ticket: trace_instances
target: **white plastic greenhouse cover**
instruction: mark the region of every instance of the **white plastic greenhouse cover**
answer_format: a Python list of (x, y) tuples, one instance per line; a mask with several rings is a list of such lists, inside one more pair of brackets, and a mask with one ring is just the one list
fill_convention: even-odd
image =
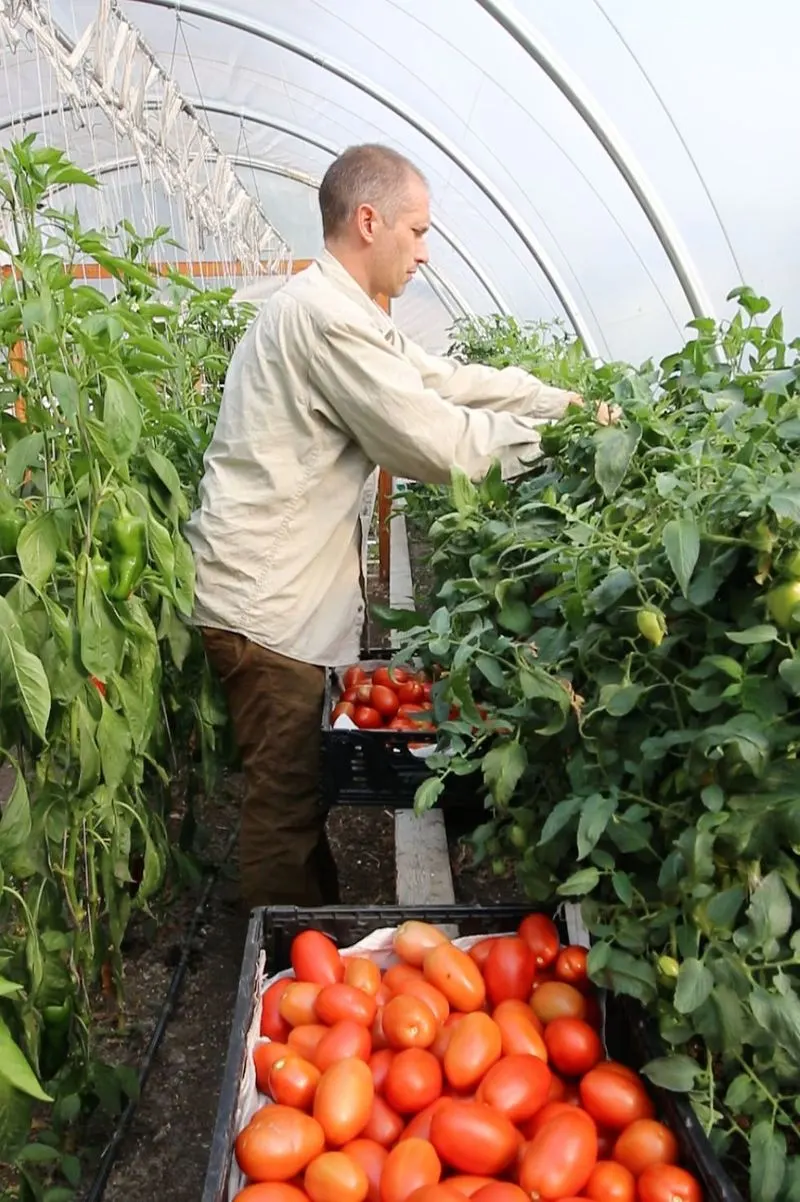
[[(398, 323), (434, 350), (445, 347), (453, 313), (509, 311), (523, 320), (571, 316), (599, 354), (637, 361), (675, 349), (694, 307), (721, 317), (731, 312), (724, 296), (744, 280), (784, 309), (789, 332), (800, 329), (800, 101), (784, 48), (800, 44), (800, 2), (794, 0), (581, 0), (241, 0), (120, 0), (120, 8), (200, 115), (296, 258), (311, 257), (321, 248), (315, 188), (334, 152), (361, 141), (381, 141), (403, 150), (431, 182), (436, 223), (429, 243), (438, 278), (416, 282), (394, 307)], [(98, 116), (82, 126), (63, 110), (55, 77), (34, 47), (23, 42), (14, 53), (4, 49), (0, 94), (0, 137), (4, 143), (35, 129), (85, 167), (102, 166), (108, 217), (128, 216), (139, 227), (161, 219), (183, 237), (172, 200), (142, 179), (130, 151)], [(98, 0), (51, 0), (52, 17), (74, 41), (97, 15)], [(585, 110), (557, 86), (559, 71)], [(7, 16), (27, 0), (0, 0)], [(609, 145), (623, 154), (623, 172), (608, 152)], [(650, 202), (651, 221), (634, 192)]]

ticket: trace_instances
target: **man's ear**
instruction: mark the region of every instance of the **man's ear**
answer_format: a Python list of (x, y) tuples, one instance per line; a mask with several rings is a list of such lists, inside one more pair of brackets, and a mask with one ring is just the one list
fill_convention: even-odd
[(361, 237), (366, 242), (371, 243), (374, 241), (376, 225), (380, 219), (375, 209), (370, 204), (362, 204), (357, 208), (356, 219), (358, 231)]

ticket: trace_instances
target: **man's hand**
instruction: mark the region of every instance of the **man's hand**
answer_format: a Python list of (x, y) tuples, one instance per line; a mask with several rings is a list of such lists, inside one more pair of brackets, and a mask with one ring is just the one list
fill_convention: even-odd
[[(616, 423), (621, 415), (621, 409), (617, 406), (610, 406), (606, 403), (602, 402), (597, 406), (596, 419), (599, 424), (606, 426), (610, 424)], [(567, 407), (584, 407), (585, 403), (583, 398), (579, 394), (575, 393), (570, 395)]]

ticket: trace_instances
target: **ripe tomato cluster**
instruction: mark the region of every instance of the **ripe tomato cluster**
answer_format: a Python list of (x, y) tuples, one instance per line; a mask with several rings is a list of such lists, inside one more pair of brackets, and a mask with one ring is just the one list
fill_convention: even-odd
[(399, 731), (432, 731), (436, 729), (431, 719), (431, 681), (424, 672), (413, 672), (410, 668), (380, 666), (370, 673), (359, 665), (348, 667), (343, 678), (344, 690), (331, 715), (332, 722), (344, 714), (358, 727), (365, 730), (384, 729)]
[(275, 982), (262, 994), (261, 1040), (253, 1050), (258, 1087), (271, 1101), (257, 1112), (235, 1140), (237, 1162), (248, 1180), (235, 1202), (483, 1202), (703, 1202), (698, 1180), (677, 1164), (678, 1144), (672, 1132), (657, 1120), (646, 1087), (635, 1071), (605, 1058), (599, 1032), (602, 1017), (595, 992), (587, 978), (585, 949), (560, 946), (557, 929), (547, 916), (532, 913), (521, 924), (516, 935), (482, 939), (468, 953), (453, 945), (438, 928), (413, 920), (397, 928), (392, 945), (399, 961), (382, 972), (369, 958), (341, 956), (331, 939), (310, 929), (295, 937), (291, 954), (294, 975)]

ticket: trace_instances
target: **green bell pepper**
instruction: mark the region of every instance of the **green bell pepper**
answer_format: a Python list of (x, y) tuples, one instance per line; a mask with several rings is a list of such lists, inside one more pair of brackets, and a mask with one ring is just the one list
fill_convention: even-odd
[(0, 513), (0, 557), (11, 556), (15, 554), (19, 535), (25, 523), (24, 519), (12, 509)]
[(146, 528), (143, 520), (123, 510), (118, 518), (111, 524), (110, 533), (111, 546), (114, 553), (111, 566), (112, 582), (108, 595), (114, 599), (126, 599), (137, 585), (146, 564)]
[(103, 592), (108, 595), (111, 583), (111, 565), (99, 553), (95, 553), (91, 561), (92, 570), (96, 581)]

